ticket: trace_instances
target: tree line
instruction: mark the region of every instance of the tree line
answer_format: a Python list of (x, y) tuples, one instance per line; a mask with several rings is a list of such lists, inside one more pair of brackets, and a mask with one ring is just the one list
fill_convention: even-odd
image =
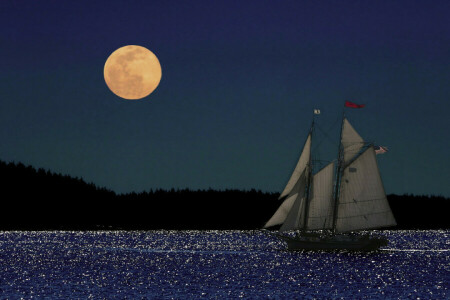
[[(108, 189), (98, 187), (94, 184), (85, 182), (82, 178), (76, 178), (25, 165), (21, 163), (7, 163), (0, 160), (0, 176), (2, 200), (0, 224), (0, 230), (110, 230), (114, 229), (135, 230), (172, 229), (176, 230), (193, 229), (203, 230), (212, 229), (260, 229), (279, 206), (278, 193), (262, 192), (254, 189), (248, 190), (193, 190), (187, 189), (151, 190), (138, 193), (118, 194)], [(388, 195), (388, 199), (398, 224), (395, 229), (449, 229), (450, 225), (446, 213), (450, 207), (450, 199), (440, 196)]]

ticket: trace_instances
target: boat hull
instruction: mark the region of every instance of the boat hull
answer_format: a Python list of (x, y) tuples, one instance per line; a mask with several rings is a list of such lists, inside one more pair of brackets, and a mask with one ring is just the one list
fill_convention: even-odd
[(331, 251), (339, 250), (356, 251), (374, 251), (388, 244), (388, 240), (383, 237), (357, 236), (338, 236), (340, 235), (326, 237), (310, 236), (300, 236), (292, 237), (279, 234), (278, 237), (287, 243), (288, 247), (288, 250), (293, 251), (309, 250), (314, 251), (314, 250)]

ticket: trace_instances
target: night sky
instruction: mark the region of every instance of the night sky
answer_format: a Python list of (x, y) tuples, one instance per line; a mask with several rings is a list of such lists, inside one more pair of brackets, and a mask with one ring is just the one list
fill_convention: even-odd
[[(450, 196), (449, 122), (450, 106), (450, 1), (112, 1), (0, 1), (0, 160), (14, 161), (78, 177), (121, 193), (159, 188), (223, 189), (232, 188), (281, 192), (296, 163), (311, 123), (313, 108), (321, 109), (313, 147), (321, 160), (332, 160), (337, 155), (340, 120), (345, 99), (367, 106), (362, 109), (346, 109), (347, 118), (364, 139), (390, 148), (387, 154), (377, 156), (387, 195), (393, 193), (432, 194)], [(108, 89), (103, 78), (104, 63), (113, 50), (126, 45), (140, 45), (157, 54), (162, 67), (162, 77), (159, 87), (149, 96), (141, 100), (131, 101), (119, 98)]]

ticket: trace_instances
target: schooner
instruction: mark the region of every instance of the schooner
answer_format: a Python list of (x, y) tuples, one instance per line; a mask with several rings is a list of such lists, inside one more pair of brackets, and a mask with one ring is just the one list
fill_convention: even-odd
[[(293, 173), (279, 198), (282, 203), (263, 228), (281, 226), (277, 235), (287, 243), (289, 250), (331, 250), (335, 249), (356, 250), (375, 250), (382, 246), (387, 245), (387, 239), (368, 235), (355, 235), (350, 233), (356, 231), (394, 226), (396, 222), (387, 200), (376, 159), (376, 155), (373, 144), (365, 142), (343, 114), (341, 126), (341, 132), (337, 162), (330, 163), (314, 174), (311, 147), (314, 129), (314, 118), (301, 154)], [(282, 233), (289, 231), (297, 231), (297, 235), (293, 237)]]

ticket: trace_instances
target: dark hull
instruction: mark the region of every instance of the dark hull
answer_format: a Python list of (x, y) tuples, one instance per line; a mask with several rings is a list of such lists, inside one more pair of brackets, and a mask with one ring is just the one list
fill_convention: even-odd
[(296, 251), (297, 250), (315, 250), (330, 251), (337, 250), (360, 251), (373, 251), (378, 249), (383, 246), (386, 246), (388, 243), (387, 239), (382, 237), (358, 236), (346, 236), (340, 235), (324, 237), (316, 236), (301, 236), (291, 237), (279, 234), (277, 236), (286, 242), (288, 246), (288, 250)]

